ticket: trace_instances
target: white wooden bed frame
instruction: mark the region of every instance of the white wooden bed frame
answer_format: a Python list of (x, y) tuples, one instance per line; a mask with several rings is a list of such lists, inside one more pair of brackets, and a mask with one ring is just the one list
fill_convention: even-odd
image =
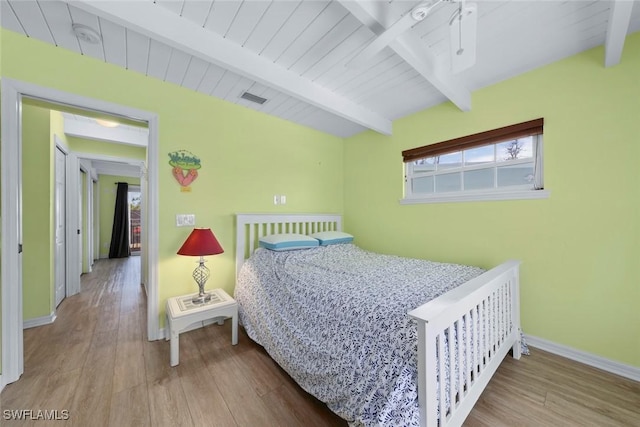
[[(519, 359), (521, 355), (521, 344), (519, 296), (519, 261), (512, 260), (504, 263), (465, 283), (441, 296), (418, 307), (408, 313), (418, 323), (418, 388), (421, 426), (461, 426), (503, 359), (512, 348), (514, 358)], [(341, 216), (336, 214), (237, 214), (236, 278), (243, 263), (258, 246), (259, 238), (270, 234), (285, 233), (309, 234), (320, 231), (342, 230)], [(448, 348), (449, 368), (449, 387), (438, 387), (438, 373), (445, 370), (445, 344)], [(461, 337), (463, 328), (467, 331), (463, 343), (454, 344), (454, 340), (445, 340), (446, 335)], [(473, 366), (472, 370), (455, 369), (455, 359), (459, 360), (459, 366)], [(451, 406), (444, 408), (447, 389)], [(477, 338), (471, 342), (469, 330)]]

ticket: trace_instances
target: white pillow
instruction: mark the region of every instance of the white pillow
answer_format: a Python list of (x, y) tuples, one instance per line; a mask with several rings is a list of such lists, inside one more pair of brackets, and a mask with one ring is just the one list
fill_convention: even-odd
[(347, 243), (351, 243), (354, 239), (353, 235), (344, 232), (338, 231), (327, 231), (325, 232), (319, 232), (311, 234), (310, 236), (316, 238), (319, 242), (321, 246), (325, 246), (334, 244)]
[(283, 251), (310, 248), (319, 246), (319, 241), (316, 239), (305, 235), (292, 233), (290, 234), (277, 234), (261, 237), (259, 240), (259, 246), (274, 251)]

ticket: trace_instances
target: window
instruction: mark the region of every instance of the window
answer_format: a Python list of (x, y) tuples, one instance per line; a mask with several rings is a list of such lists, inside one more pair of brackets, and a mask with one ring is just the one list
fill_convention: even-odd
[(405, 198), (402, 203), (421, 203), (453, 201), (523, 199), (548, 197), (548, 192), (543, 190), (542, 146), (543, 118), (408, 150), (402, 153), (405, 166)]

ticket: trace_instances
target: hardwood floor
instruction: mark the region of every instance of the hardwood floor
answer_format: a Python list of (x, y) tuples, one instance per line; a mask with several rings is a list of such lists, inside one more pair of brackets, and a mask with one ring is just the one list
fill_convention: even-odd
[[(174, 368), (169, 367), (169, 343), (165, 341), (147, 342), (146, 333), (145, 295), (139, 281), (139, 257), (126, 259), (97, 261), (93, 273), (83, 276), (81, 294), (65, 299), (58, 309), (58, 318), (54, 324), (25, 330), (25, 373), (18, 382), (8, 385), (0, 396), (0, 414), (7, 410), (68, 410), (69, 421), (1, 420), (3, 426), (49, 425), (100, 426), (346, 426), (346, 422), (329, 411), (324, 404), (307, 394), (254, 343), (239, 329), (239, 345), (231, 346), (230, 320), (221, 326), (215, 324), (180, 335), (180, 364)], [(640, 426), (640, 384), (532, 348), (532, 355), (517, 361), (507, 357), (465, 423), (469, 426)]]

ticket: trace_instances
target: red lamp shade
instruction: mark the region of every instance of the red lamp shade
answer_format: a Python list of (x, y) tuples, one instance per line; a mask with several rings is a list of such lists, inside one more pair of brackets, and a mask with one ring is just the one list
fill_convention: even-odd
[(214, 255), (223, 253), (224, 251), (214, 235), (210, 228), (195, 228), (191, 233), (176, 254), (191, 256), (197, 256)]

